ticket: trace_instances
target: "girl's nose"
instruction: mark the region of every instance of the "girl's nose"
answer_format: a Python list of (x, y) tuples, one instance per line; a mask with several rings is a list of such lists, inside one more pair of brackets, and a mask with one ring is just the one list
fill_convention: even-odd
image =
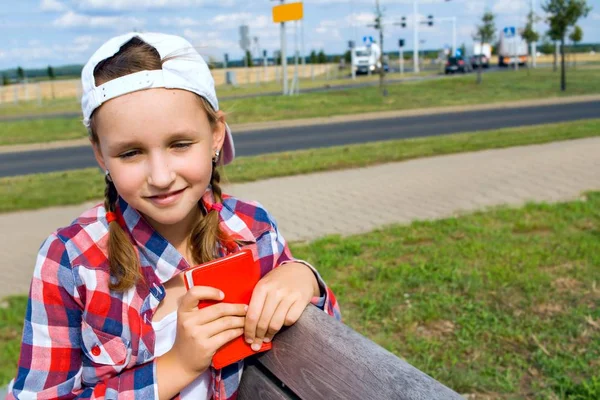
[(148, 175), (148, 184), (158, 188), (167, 188), (175, 181), (176, 177), (176, 173), (169, 166), (165, 159), (161, 157), (155, 157), (151, 159), (149, 172)]

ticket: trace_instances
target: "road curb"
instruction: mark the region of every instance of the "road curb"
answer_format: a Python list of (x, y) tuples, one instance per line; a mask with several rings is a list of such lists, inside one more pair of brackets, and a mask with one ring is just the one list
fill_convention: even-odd
[[(475, 105), (450, 106), (407, 110), (375, 112), (350, 115), (340, 115), (336, 116), (291, 120), (273, 121), (232, 125), (231, 128), (235, 135), (271, 129), (290, 128), (315, 125), (322, 125), (360, 121), (386, 119), (441, 114), (458, 113), (468, 111), (482, 111), (515, 108), (519, 108), (561, 104), (569, 104), (592, 101), (600, 101), (600, 94), (596, 95), (589, 95), (526, 100)], [(0, 153), (13, 153), (85, 146), (89, 144), (89, 138), (81, 139), (19, 145), (10, 145), (0, 146)]]

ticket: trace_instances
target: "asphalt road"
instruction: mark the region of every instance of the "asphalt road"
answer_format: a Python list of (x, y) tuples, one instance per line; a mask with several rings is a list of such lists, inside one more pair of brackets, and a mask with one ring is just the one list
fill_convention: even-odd
[[(455, 133), (568, 121), (592, 118), (598, 118), (600, 109), (600, 100), (582, 103), (477, 111), (386, 119), (286, 128), (280, 128), (234, 134), (237, 156), (247, 156), (285, 151), (406, 138), (434, 136)], [(90, 146), (71, 148), (0, 154), (0, 177), (74, 169), (96, 166)]]

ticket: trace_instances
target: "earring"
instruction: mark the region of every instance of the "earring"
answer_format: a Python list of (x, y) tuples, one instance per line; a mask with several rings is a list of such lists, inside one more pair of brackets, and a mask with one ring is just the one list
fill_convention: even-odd
[(215, 164), (217, 163), (219, 159), (220, 152), (221, 151), (217, 150), (215, 151), (215, 155), (212, 160)]
[(111, 179), (110, 173), (108, 169), (106, 169), (105, 172), (106, 179), (110, 182), (112, 182), (112, 177)]

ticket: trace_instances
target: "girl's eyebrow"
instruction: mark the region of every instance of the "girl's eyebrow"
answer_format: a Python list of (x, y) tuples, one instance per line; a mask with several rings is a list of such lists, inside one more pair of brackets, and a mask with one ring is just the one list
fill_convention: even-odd
[[(141, 148), (145, 147), (143, 142), (136, 140), (130, 141), (119, 141), (109, 146), (109, 151), (114, 152), (119, 152), (127, 149), (136, 148)], [(178, 140), (189, 140), (198, 135), (198, 132), (193, 130), (183, 130), (181, 131), (177, 131), (172, 133), (166, 138), (165, 142), (172, 142)]]
[(127, 149), (143, 147), (143, 145), (140, 141), (134, 140), (130, 141), (120, 141), (115, 143), (108, 146), (110, 152), (119, 152)]

